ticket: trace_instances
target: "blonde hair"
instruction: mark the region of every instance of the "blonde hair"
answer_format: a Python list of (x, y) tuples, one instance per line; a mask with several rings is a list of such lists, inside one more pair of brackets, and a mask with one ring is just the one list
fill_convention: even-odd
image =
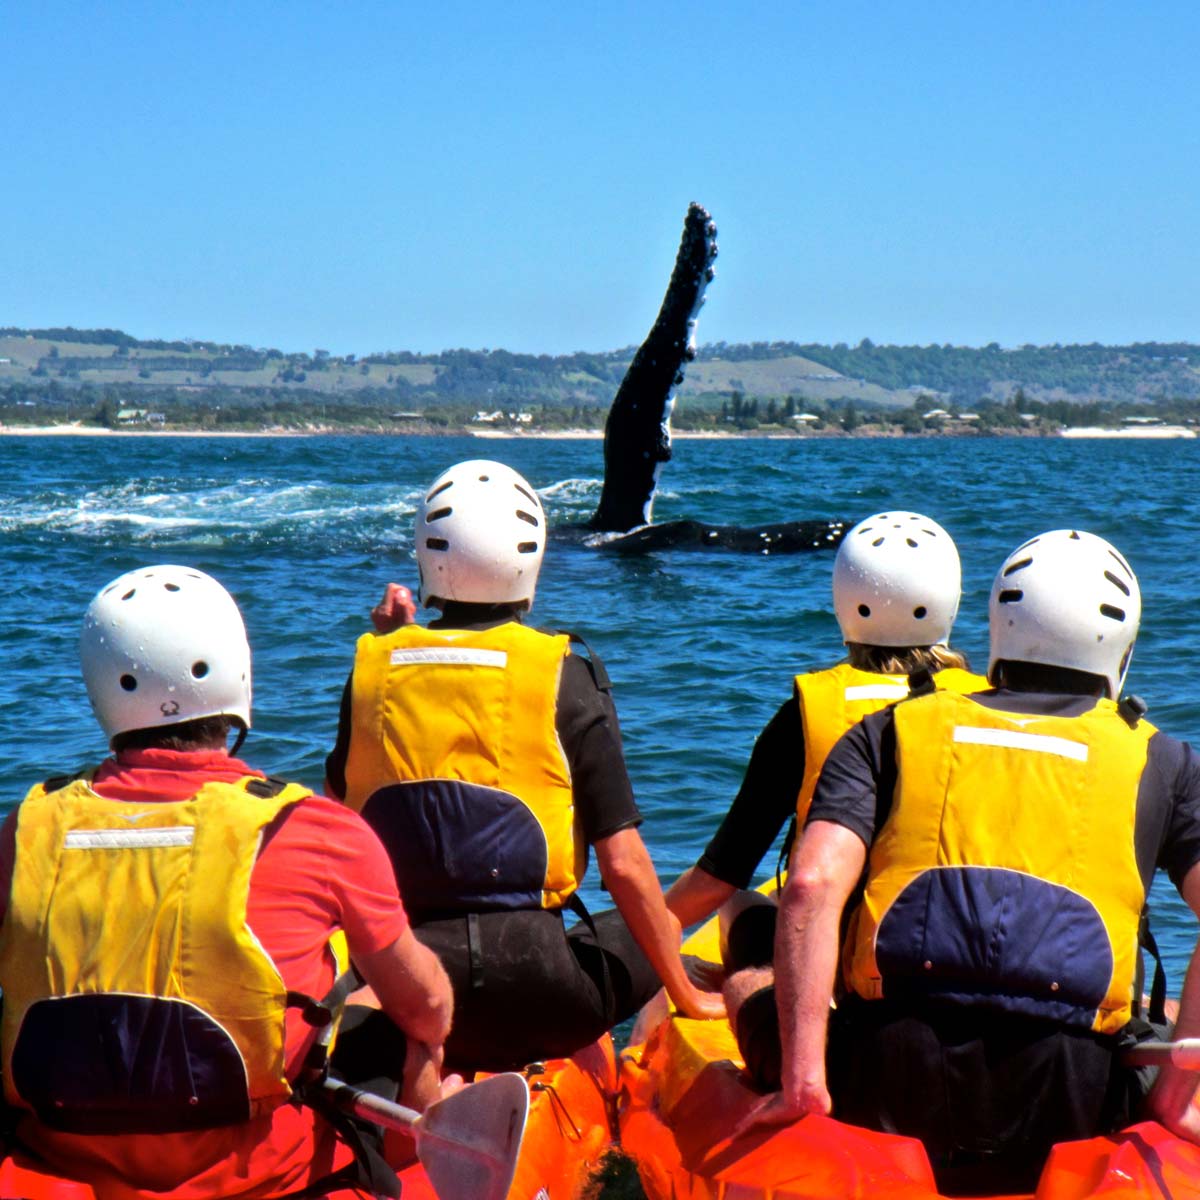
[(969, 664), (965, 655), (944, 645), (909, 647), (886, 647), (849, 642), (847, 646), (849, 664), (856, 669), (886, 675), (908, 675), (923, 668), (932, 674), (950, 667), (969, 671)]

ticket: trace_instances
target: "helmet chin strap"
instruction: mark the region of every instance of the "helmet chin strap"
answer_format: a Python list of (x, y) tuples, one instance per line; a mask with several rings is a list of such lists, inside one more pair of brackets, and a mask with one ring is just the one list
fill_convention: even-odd
[(248, 734), (248, 727), (244, 724), (239, 723), (238, 732), (232, 747), (228, 751), (230, 757), (236, 757), (238, 754)]

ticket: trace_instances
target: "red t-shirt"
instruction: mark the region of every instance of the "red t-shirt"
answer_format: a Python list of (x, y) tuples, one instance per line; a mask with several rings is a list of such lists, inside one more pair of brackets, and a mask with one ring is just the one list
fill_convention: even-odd
[[(409, 928), (388, 856), (373, 831), (355, 813), (324, 797), (310, 797), (293, 806), (268, 832), (251, 876), (246, 922), (278, 968), (287, 988), (319, 998), (329, 990), (335, 975), (327, 945), (331, 932), (344, 928), (352, 955), (368, 954), (389, 946)], [(285, 1104), (267, 1116), (240, 1126), (178, 1134), (138, 1135), (69, 1135), (49, 1130), (31, 1117), (22, 1122), (21, 1136), (56, 1168), (81, 1175), (104, 1200), (145, 1200), (169, 1190), (173, 1200), (199, 1200), (203, 1197), (273, 1196), (297, 1189), (349, 1160), (344, 1148), (334, 1144), (329, 1127), (308, 1109)], [(231, 782), (259, 773), (220, 751), (185, 752), (146, 750), (123, 752), (98, 768), (92, 787), (105, 798), (142, 804), (187, 799), (206, 781)], [(16, 812), (0, 829), (0, 919), (8, 905), (15, 848)], [(286, 1045), (290, 1073), (305, 1051), (314, 1032), (295, 1011), (288, 1013)]]

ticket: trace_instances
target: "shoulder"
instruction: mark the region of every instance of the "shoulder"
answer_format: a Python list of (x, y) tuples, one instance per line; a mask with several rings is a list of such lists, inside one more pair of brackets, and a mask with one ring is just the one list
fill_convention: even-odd
[(1189, 791), (1194, 789), (1200, 799), (1200, 757), (1188, 742), (1175, 738), (1156, 728), (1150, 736), (1147, 746), (1147, 767), (1178, 789)]

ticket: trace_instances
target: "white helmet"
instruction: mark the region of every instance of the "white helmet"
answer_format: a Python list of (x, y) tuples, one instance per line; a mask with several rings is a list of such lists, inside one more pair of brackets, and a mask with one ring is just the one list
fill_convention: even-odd
[(193, 568), (167, 565), (129, 571), (98, 592), (85, 613), (80, 645), (82, 671), (92, 706), (108, 739), (129, 731), (172, 725), (199, 718), (226, 715), (250, 726), (251, 688), (251, 659), (244, 624), (234, 599), (215, 579)]
[(890, 511), (876, 514), (859, 523), (846, 534), (837, 553), (833, 574), (834, 611), (845, 642), (885, 647), (931, 646), (947, 641), (957, 612), (961, 591), (961, 566), (954, 542), (941, 526), (923, 515), (905, 511)]
[(420, 598), (425, 607), (443, 601), (531, 605), (545, 546), (546, 519), (537, 493), (521, 475), (504, 464), (487, 460), (467, 460), (448, 469), (435, 479), (419, 506), (415, 526), (416, 554), (420, 577)]
[(1072, 669), (1104, 677), (1111, 698), (1118, 698), (1139, 627), (1141, 604), (1139, 585), (1126, 560), (1104, 538), (1079, 530), (1053, 530), (1027, 541), (1008, 556), (993, 582), (989, 604), (990, 640), (989, 677), (999, 660), (1035, 663)]

